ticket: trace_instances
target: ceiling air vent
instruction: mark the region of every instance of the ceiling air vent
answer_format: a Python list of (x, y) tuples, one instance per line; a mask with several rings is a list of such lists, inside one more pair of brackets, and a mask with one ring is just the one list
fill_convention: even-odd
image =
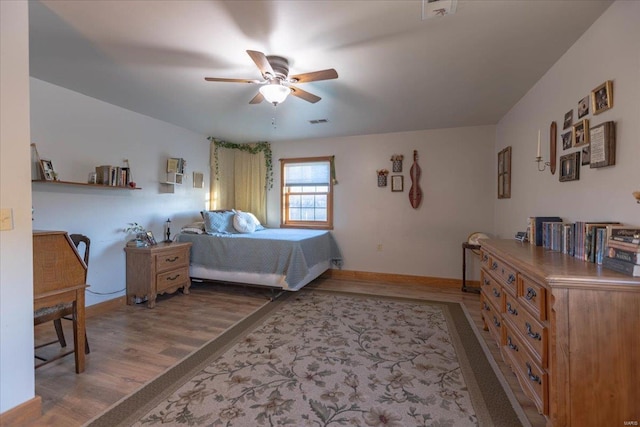
[(313, 120), (309, 120), (309, 123), (312, 124), (321, 124), (328, 123), (328, 119), (315, 119)]

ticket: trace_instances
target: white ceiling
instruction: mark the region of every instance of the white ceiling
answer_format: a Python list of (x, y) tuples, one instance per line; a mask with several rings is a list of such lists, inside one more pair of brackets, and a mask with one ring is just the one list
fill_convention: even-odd
[[(200, 133), (233, 142), (270, 141), (382, 133), (426, 129), (495, 124), (511, 108), (609, 6), (611, 1), (581, 0), (459, 0), (455, 15), (421, 20), (422, 1), (134, 1), (30, 1), (30, 74), (34, 77)], [(335, 67), (339, 79), (301, 84), (300, 88), (323, 98), (316, 105), (292, 96), (276, 108), (266, 102), (256, 105), (249, 104), (259, 87), (241, 83), (204, 82), (204, 76), (260, 79), (258, 69), (245, 51), (249, 49), (289, 58), (291, 75)], [(313, 119), (329, 119), (327, 124), (309, 124)]]

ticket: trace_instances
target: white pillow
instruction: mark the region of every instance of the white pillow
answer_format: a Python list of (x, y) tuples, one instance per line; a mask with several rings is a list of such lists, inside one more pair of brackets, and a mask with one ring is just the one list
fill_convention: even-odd
[(259, 221), (255, 215), (249, 212), (245, 212), (245, 214), (249, 216), (251, 218), (255, 225), (255, 231), (263, 230), (264, 228)]
[(248, 213), (242, 212), (237, 212), (234, 216), (233, 223), (235, 230), (241, 233), (253, 233), (256, 229), (256, 224)]

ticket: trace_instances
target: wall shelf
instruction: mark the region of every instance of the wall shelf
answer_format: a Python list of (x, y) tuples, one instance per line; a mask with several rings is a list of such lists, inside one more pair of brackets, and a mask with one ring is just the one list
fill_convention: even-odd
[(94, 184), (78, 182), (66, 181), (60, 181), (38, 180), (32, 180), (32, 183), (52, 185), (56, 185), (77, 186), (97, 188), (103, 189), (120, 190), (141, 190), (142, 188), (138, 187), (118, 186), (114, 186), (98, 184)]

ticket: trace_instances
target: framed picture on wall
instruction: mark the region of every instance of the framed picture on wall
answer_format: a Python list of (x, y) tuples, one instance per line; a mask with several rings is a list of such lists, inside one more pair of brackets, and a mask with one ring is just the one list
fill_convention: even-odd
[(560, 157), (560, 170), (559, 181), (561, 182), (577, 180), (579, 179), (580, 155), (580, 151), (577, 151)]
[(596, 88), (591, 92), (591, 97), (593, 114), (596, 115), (613, 107), (613, 98), (612, 81), (607, 81)]
[(582, 146), (589, 143), (589, 119), (584, 119), (579, 122), (573, 125), (572, 133), (574, 145), (576, 147)]
[(563, 150), (566, 150), (572, 148), (573, 144), (572, 131), (569, 131), (561, 135), (562, 141)]
[(511, 197), (510, 187), (511, 167), (511, 145), (502, 150), (498, 154), (498, 199), (505, 199)]
[(403, 190), (403, 176), (401, 175), (393, 175), (391, 178), (391, 191), (394, 192), (402, 192)]
[(567, 129), (570, 128), (573, 123), (573, 110), (568, 111), (570, 112), (565, 113), (564, 117), (563, 128), (563, 129)]
[(579, 119), (589, 114), (589, 104), (590, 104), (589, 100), (590, 96), (587, 96), (583, 98), (578, 102), (578, 119)]

